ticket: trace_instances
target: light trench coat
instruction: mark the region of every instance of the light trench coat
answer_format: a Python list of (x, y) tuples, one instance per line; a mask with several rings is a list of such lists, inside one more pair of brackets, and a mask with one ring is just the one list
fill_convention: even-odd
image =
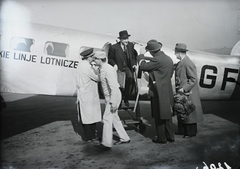
[(120, 105), (122, 96), (119, 87), (120, 87), (118, 82), (117, 79), (117, 73), (113, 67), (109, 64), (108, 63), (104, 63), (102, 66), (101, 71), (101, 76), (100, 74), (101, 79), (101, 83), (102, 87), (106, 102), (110, 102), (111, 103), (113, 107), (117, 107)]
[(99, 95), (98, 90), (98, 84), (99, 76), (95, 73), (91, 67), (90, 63), (86, 60), (82, 60), (79, 64), (77, 70), (77, 101), (80, 105), (80, 113), (83, 125), (84, 124), (90, 124), (95, 123), (101, 121), (101, 111)]

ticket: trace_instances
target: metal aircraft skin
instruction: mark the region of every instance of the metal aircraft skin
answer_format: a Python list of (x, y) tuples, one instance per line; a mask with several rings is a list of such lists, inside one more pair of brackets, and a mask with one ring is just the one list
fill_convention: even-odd
[[(1, 21), (1, 51), (0, 56), (1, 60), (0, 64), (1, 84), (1, 92), (23, 93), (32, 94), (71, 96), (76, 96), (76, 69), (81, 59), (79, 53), (85, 48), (92, 47), (96, 50), (104, 50), (107, 52), (109, 48), (108, 42), (112, 44), (116, 43), (117, 37), (106, 35), (101, 35), (73, 30), (42, 25), (26, 24), (14, 24)], [(239, 52), (240, 42), (234, 48), (233, 55), (221, 55), (193, 50), (189, 50), (187, 54), (195, 64), (197, 69), (198, 83), (201, 100), (240, 100), (240, 86), (236, 83), (240, 81), (240, 52)], [(162, 51), (171, 57), (174, 63), (178, 62), (174, 53), (174, 46), (168, 47), (163, 43)], [(142, 79), (139, 79), (139, 87), (141, 87), (140, 93), (143, 94), (147, 91), (147, 74), (144, 72)], [(137, 42), (134, 47), (139, 54), (140, 48), (145, 47), (146, 42)], [(174, 75), (172, 79), (174, 89)]]

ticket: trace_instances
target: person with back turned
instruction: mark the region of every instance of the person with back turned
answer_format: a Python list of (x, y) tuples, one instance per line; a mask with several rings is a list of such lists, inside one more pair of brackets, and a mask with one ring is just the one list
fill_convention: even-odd
[[(138, 57), (139, 66), (140, 70), (149, 72), (149, 94), (151, 101), (151, 105), (152, 115), (155, 121), (157, 137), (152, 140), (155, 143), (166, 144), (168, 140), (170, 142), (174, 142), (174, 135), (172, 127), (172, 117), (173, 113), (172, 109), (173, 103), (173, 91), (172, 87), (171, 78), (173, 74), (173, 63), (172, 59), (168, 56), (161, 50), (162, 44), (156, 40), (152, 39), (153, 40), (148, 41), (146, 48), (142, 48), (140, 52), (141, 53)], [(147, 50), (154, 57), (152, 58), (148, 57), (144, 57), (144, 54)]]

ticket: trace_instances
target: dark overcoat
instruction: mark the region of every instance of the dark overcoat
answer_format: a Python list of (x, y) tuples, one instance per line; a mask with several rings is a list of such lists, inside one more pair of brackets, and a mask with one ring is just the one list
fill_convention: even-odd
[[(172, 87), (171, 78), (173, 74), (173, 63), (172, 59), (161, 51), (159, 51), (148, 61), (150, 62), (143, 61), (144, 57), (143, 55), (139, 55), (138, 60), (140, 61), (140, 65), (139, 65), (141, 70), (149, 72), (150, 76), (149, 77), (149, 93), (153, 93), (153, 95), (149, 95), (155, 100), (157, 99), (157, 104), (151, 106), (158, 106), (158, 114), (154, 114), (154, 112), (152, 112), (156, 122), (158, 123), (158, 121), (162, 120), (171, 119), (172, 117), (173, 95), (173, 91)], [(155, 85), (151, 82), (154, 81), (152, 74), (153, 74), (156, 82)]]
[(125, 61), (126, 59), (124, 58), (126, 54), (124, 52), (120, 44), (120, 42), (118, 42), (110, 47), (108, 55), (108, 63), (113, 66), (116, 64), (117, 65), (119, 70), (122, 71), (124, 71), (124, 67), (128, 66), (130, 69), (131, 71), (132, 66), (135, 65), (136, 65), (136, 56), (134, 54), (134, 44), (132, 42), (128, 42), (127, 47), (126, 45), (129, 58), (129, 60), (127, 64)]
[(198, 83), (197, 76), (196, 67), (194, 63), (192, 62), (188, 56), (185, 56), (181, 61), (177, 63), (175, 73), (176, 84), (179, 83), (179, 88), (183, 88), (184, 90), (184, 92), (190, 92), (189, 99), (193, 102), (196, 107), (196, 109), (190, 114), (186, 120), (180, 122), (187, 124), (196, 123), (202, 121), (203, 121), (203, 113), (200, 98), (198, 87)]

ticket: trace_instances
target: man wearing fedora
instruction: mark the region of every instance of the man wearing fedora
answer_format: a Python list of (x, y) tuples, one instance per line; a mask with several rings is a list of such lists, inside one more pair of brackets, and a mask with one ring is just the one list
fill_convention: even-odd
[[(141, 53), (138, 57), (139, 66), (140, 70), (149, 72), (149, 94), (151, 101), (151, 105), (152, 115), (155, 121), (157, 135), (155, 139), (151, 140), (155, 143), (166, 144), (168, 140), (170, 142), (174, 142), (174, 135), (172, 127), (172, 116), (173, 96), (173, 92), (172, 87), (171, 78), (173, 74), (173, 63), (172, 59), (168, 56), (161, 50), (162, 44), (154, 39), (147, 42), (145, 49), (141, 49)], [(147, 50), (154, 57), (152, 58), (148, 57), (144, 57), (144, 54)], [(146, 60), (150, 60), (147, 63)]]
[(93, 53), (93, 48), (89, 48), (80, 53), (82, 61), (79, 64), (77, 68), (77, 101), (79, 120), (82, 124), (84, 132), (83, 140), (90, 142), (96, 140), (96, 123), (101, 121), (102, 117), (101, 112), (100, 101), (98, 91), (98, 85), (99, 77), (94, 71), (91, 65)]
[(186, 44), (181, 43), (177, 43), (175, 47), (175, 53), (176, 57), (180, 60), (176, 65), (175, 68), (176, 92), (184, 92), (194, 104), (196, 108), (193, 112), (189, 114), (187, 118), (184, 121), (180, 118), (178, 118), (178, 131), (176, 134), (180, 135), (184, 135), (184, 138), (188, 138), (191, 137), (196, 136), (197, 132), (197, 122), (199, 122), (203, 121), (203, 113), (199, 94), (196, 67), (194, 63), (191, 60), (186, 54), (187, 50), (187, 48)]
[(110, 65), (112, 65), (115, 69), (117, 71), (125, 72), (126, 77), (125, 82), (125, 86), (123, 86), (124, 90), (123, 91), (124, 102), (126, 106), (129, 106), (129, 96), (134, 86), (133, 87), (134, 83), (133, 72), (136, 68), (136, 57), (134, 54), (134, 44), (131, 42), (129, 42), (129, 36), (130, 36), (127, 31), (128, 30), (124, 30), (119, 32), (119, 37), (118, 37), (120, 41), (110, 47), (108, 55), (108, 61)]

